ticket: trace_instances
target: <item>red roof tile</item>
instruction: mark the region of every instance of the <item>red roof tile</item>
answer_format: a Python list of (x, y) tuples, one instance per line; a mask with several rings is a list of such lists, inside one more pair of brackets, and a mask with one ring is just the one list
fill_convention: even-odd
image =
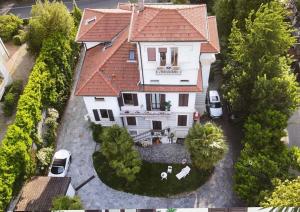
[[(92, 42), (109, 41), (113, 38), (121, 31), (129, 25), (131, 16), (131, 11), (124, 10), (120, 9), (85, 9), (83, 15), (79, 29), (76, 37), (76, 41), (80, 42), (84, 41), (88, 42), (88, 41)], [(90, 23), (87, 22), (90, 20)]]
[(206, 53), (218, 53), (220, 52), (220, 48), (218, 35), (217, 24), (216, 17), (214, 16), (209, 16), (208, 19), (208, 25), (209, 39), (208, 37), (209, 42), (201, 45), (201, 52)]
[(201, 41), (206, 40), (207, 36), (207, 20), (206, 5), (145, 5), (144, 10), (135, 12), (132, 19), (131, 24), (130, 36), (129, 40), (132, 41)]

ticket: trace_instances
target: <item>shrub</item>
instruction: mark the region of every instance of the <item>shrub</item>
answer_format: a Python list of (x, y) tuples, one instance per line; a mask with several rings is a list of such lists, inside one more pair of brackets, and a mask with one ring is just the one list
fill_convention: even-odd
[(140, 156), (138, 151), (134, 149), (133, 144), (133, 140), (125, 128), (122, 128), (116, 125), (114, 125), (103, 132), (102, 137), (102, 141), (101, 152), (106, 158), (109, 162), (109, 165), (115, 170), (117, 175), (124, 178), (131, 183), (135, 178), (136, 174), (140, 172), (142, 162), (141, 161)]
[(22, 90), (22, 81), (15, 81), (6, 89), (8, 90), (4, 97), (3, 107), (4, 115), (7, 116), (11, 116), (13, 113), (17, 104), (19, 97), (20, 94)]
[(59, 196), (55, 198), (52, 203), (52, 210), (79, 210), (83, 209), (83, 207), (80, 198), (77, 196), (73, 197), (63, 196)]
[(46, 131), (43, 137), (43, 139), (46, 144), (46, 146), (52, 146), (54, 145), (57, 134), (57, 129), (58, 125), (57, 120), (59, 116), (58, 112), (54, 108), (50, 108), (49, 110), (48, 108), (48, 116), (45, 120), (45, 123)]
[(90, 129), (92, 130), (92, 136), (94, 141), (98, 143), (102, 143), (101, 137), (102, 135), (103, 129), (102, 125), (98, 124), (91, 123)]
[(42, 148), (37, 152), (36, 157), (38, 158), (40, 166), (40, 169), (43, 171), (45, 171), (49, 165), (50, 165), (51, 161), (54, 151), (55, 150), (51, 147), (45, 147), (47, 148)]
[(13, 41), (15, 45), (21, 45), (26, 42), (27, 38), (27, 33), (23, 30), (19, 30), (18, 33), (18, 35), (16, 35), (13, 37)]
[(192, 162), (197, 168), (202, 169), (210, 169), (218, 163), (224, 156), (228, 148), (225, 142), (222, 130), (213, 123), (208, 122), (204, 125), (196, 124), (190, 129), (186, 138), (185, 143), (186, 147), (190, 153)]
[(8, 14), (10, 15), (4, 15), (0, 16), (0, 37), (4, 40), (2, 41), (7, 41), (11, 40), (14, 35), (17, 34), (18, 30), (22, 24), (24, 22), (20, 18), (12, 14)]

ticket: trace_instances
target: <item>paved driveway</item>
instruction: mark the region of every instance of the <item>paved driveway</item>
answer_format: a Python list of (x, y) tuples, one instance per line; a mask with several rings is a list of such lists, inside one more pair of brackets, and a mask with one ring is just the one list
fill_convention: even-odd
[[(234, 128), (230, 128), (227, 124), (223, 125), (228, 128), (225, 133), (228, 139), (233, 142), (230, 146), (230, 150), (224, 159), (215, 169), (214, 173), (206, 184), (194, 192), (187, 194), (176, 196), (172, 198), (156, 198), (130, 194), (112, 189), (101, 182), (94, 170), (92, 160), (92, 155), (95, 150), (96, 145), (92, 139), (88, 123), (84, 121), (84, 116), (87, 112), (84, 105), (82, 97), (77, 97), (72, 94), (68, 103), (59, 131), (57, 149), (66, 148), (72, 152), (72, 161), (68, 175), (72, 177), (72, 183), (75, 188), (94, 174), (96, 177), (79, 189), (77, 194), (80, 196), (86, 209), (123, 208), (175, 208), (198, 207), (227, 207), (240, 206), (232, 191), (232, 181), (233, 169), (232, 167), (234, 155), (232, 149), (234, 143), (237, 140), (230, 137), (236, 137)], [(221, 121), (222, 124), (227, 121)], [(78, 69), (77, 74), (78, 79)]]
[(288, 128), (287, 126), (289, 137), (289, 146), (296, 146), (300, 147), (300, 107), (298, 110), (294, 112), (294, 113), (290, 118), (288, 121)]

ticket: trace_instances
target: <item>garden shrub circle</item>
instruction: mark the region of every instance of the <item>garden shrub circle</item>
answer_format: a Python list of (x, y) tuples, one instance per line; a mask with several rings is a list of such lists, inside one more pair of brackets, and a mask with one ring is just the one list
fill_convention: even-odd
[[(110, 167), (108, 162), (105, 158), (100, 151), (93, 153), (93, 159), (94, 167), (101, 181), (110, 187), (117, 190), (135, 194), (157, 197), (166, 197), (183, 193), (188, 192), (194, 191), (200, 187), (208, 180), (212, 173), (214, 169), (208, 170), (200, 170), (195, 168), (190, 164), (187, 165), (191, 167), (190, 173), (186, 177), (179, 180), (176, 178), (176, 174), (180, 172), (186, 165), (181, 164), (161, 163), (154, 163), (146, 161), (142, 161), (141, 171), (137, 174), (136, 179), (132, 182), (128, 182), (123, 178), (116, 175), (115, 170)], [(161, 172), (167, 172), (167, 167), (171, 165), (172, 167), (172, 174), (169, 173), (166, 180), (161, 179)]]

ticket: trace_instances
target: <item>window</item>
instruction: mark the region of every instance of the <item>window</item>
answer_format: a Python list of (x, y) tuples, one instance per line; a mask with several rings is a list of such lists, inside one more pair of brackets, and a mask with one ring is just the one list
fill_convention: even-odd
[(147, 48), (148, 60), (149, 61), (156, 61), (156, 49), (154, 48)]
[(178, 66), (178, 48), (176, 47), (172, 48), (171, 49), (171, 65), (174, 66)]
[(129, 134), (132, 136), (135, 136), (139, 133), (135, 130), (129, 130)]
[(147, 111), (158, 110), (164, 111), (165, 109), (166, 95), (164, 94), (153, 93), (151, 94), (146, 94), (146, 107)]
[(188, 106), (189, 94), (179, 94), (179, 106)]
[(127, 125), (134, 126), (136, 125), (136, 118), (134, 117), (127, 117)]
[(125, 93), (123, 94), (124, 104), (127, 105), (131, 105), (138, 106), (138, 103), (137, 94)]
[(178, 115), (178, 126), (187, 126), (187, 115)]
[(135, 54), (134, 50), (130, 50), (129, 53), (129, 59), (130, 61), (134, 61), (135, 59)]
[(152, 94), (151, 95), (151, 104), (152, 102), (151, 108), (154, 109), (158, 109), (159, 111), (160, 107), (160, 95), (155, 93), (154, 93)]
[(188, 80), (180, 80), (180, 82), (184, 83), (188, 83), (190, 81)]
[(93, 113), (94, 115), (95, 121), (100, 121), (100, 117), (97, 109), (93, 109)]
[(95, 101), (104, 101), (104, 98), (100, 97), (95, 97)]
[(108, 113), (106, 109), (100, 109), (100, 113), (102, 118), (108, 118)]
[(167, 48), (159, 48), (160, 58), (160, 66), (166, 66), (166, 56)]

